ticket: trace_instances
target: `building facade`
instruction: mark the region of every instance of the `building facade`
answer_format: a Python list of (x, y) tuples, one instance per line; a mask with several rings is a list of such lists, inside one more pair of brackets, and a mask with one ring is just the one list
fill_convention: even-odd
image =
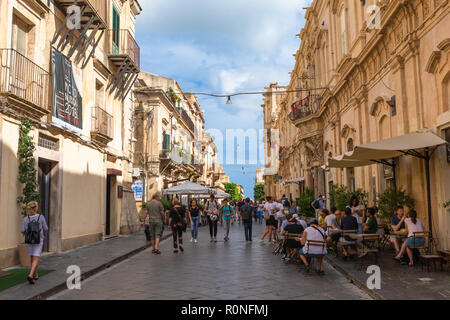
[(137, 0), (108, 1), (90, 0), (80, 0), (74, 8), (73, 1), (58, 0), (52, 1), (12, 0), (1, 0), (0, 5), (0, 229), (0, 267), (12, 266), (18, 262), (18, 244), (24, 241), (20, 233), (21, 209), (16, 200), (22, 191), (22, 185), (18, 181), (18, 145), (20, 120), (27, 118), (33, 122), (32, 136), (36, 149), (34, 153), (41, 199), (40, 210), (47, 218), (49, 229), (43, 251), (61, 252), (123, 233), (135, 232), (140, 225), (131, 188), (132, 151), (131, 122), (133, 106), (133, 95), (130, 91), (139, 70), (139, 47), (134, 39), (134, 23), (142, 8)]
[[(450, 40), (448, 31), (450, 27), (450, 3), (444, 0), (380, 1), (347, 1), (337, 0), (327, 1), (315, 0), (306, 11), (306, 24), (299, 34), (301, 45), (295, 56), (296, 61), (287, 90), (300, 90), (286, 95), (280, 106), (299, 130), (293, 142), (301, 160), (294, 160), (297, 173), (292, 168), (290, 173), (283, 172), (285, 176), (295, 177), (299, 172), (307, 187), (315, 192), (327, 195), (332, 184), (343, 184), (352, 189), (360, 188), (369, 192), (369, 204), (376, 204), (377, 195), (393, 184), (394, 173), (391, 168), (380, 164), (357, 168), (339, 169), (327, 168), (327, 159), (352, 151), (355, 146), (428, 129), (449, 142), (450, 135)], [(450, 161), (448, 147), (440, 146), (434, 153), (430, 161), (433, 232), (437, 249), (445, 250), (450, 249), (450, 218), (442, 204), (450, 199)], [(395, 174), (398, 186), (404, 187), (416, 201), (416, 209), (420, 218), (428, 228), (425, 174), (424, 160), (409, 156), (394, 159), (396, 165)]]
[(204, 130), (204, 122), (203, 113), (195, 96), (191, 94), (184, 93), (176, 81), (169, 78), (151, 74), (142, 71), (135, 87), (135, 131), (134, 135), (136, 140), (135, 146), (134, 167), (140, 170), (134, 180), (144, 180), (146, 198), (142, 201), (148, 201), (153, 193), (164, 191), (163, 189), (175, 186), (188, 180), (193, 181), (201, 180), (205, 173), (203, 162), (202, 145)]

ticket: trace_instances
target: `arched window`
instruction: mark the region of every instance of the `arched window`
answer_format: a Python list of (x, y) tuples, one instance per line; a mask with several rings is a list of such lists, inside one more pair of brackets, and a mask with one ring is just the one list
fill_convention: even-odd
[(442, 84), (443, 105), (443, 112), (446, 112), (450, 110), (450, 72), (444, 79), (443, 83)]
[(340, 14), (341, 33), (342, 51), (343, 55), (347, 54), (347, 48), (346, 31), (347, 33), (346, 24), (346, 20), (345, 9), (346, 8), (342, 7)]
[(353, 151), (354, 147), (353, 139), (351, 138), (347, 140), (347, 149), (348, 153), (349, 151)]

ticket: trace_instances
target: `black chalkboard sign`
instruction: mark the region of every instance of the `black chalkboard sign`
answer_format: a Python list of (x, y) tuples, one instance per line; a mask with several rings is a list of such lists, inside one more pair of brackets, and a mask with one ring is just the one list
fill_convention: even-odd
[(73, 74), (72, 63), (65, 55), (53, 48), (52, 49), (52, 59), (53, 81), (53, 117), (54, 117), (66, 123), (79, 129), (82, 129), (82, 98), (77, 88)]

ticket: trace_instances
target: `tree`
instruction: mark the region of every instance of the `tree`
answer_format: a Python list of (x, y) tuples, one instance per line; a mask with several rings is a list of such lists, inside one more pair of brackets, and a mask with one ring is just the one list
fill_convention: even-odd
[(17, 198), (17, 201), (21, 207), (21, 211), (22, 215), (26, 216), (26, 205), (32, 201), (40, 202), (40, 195), (37, 189), (37, 171), (35, 168), (35, 164), (34, 153), (35, 147), (30, 136), (32, 125), (31, 120), (25, 119), (21, 121), (18, 148), (18, 157), (19, 161), (18, 180), (23, 186), (22, 195)]
[(353, 195), (358, 199), (359, 203), (363, 205), (367, 205), (368, 199), (368, 193), (361, 189), (358, 189), (354, 191), (350, 191), (347, 186), (339, 185), (333, 185), (329, 193), (330, 197), (330, 201), (331, 207), (335, 207), (341, 211), (345, 210), (345, 207), (349, 205), (350, 200)]
[(239, 190), (236, 183), (223, 183), (225, 190), (226, 193), (230, 194), (230, 197), (226, 199), (229, 201), (233, 200), (237, 201), (240, 200), (240, 195)]
[(264, 184), (256, 184), (254, 187), (254, 197), (255, 201), (259, 201), (259, 200), (263, 201), (265, 198)]
[(415, 200), (410, 196), (406, 192), (403, 188), (397, 189), (392, 188), (388, 188), (382, 193), (378, 193), (378, 207), (380, 216), (382, 220), (387, 221), (395, 214), (396, 208), (398, 206), (405, 206), (409, 208), (409, 210), (414, 209), (415, 204)]

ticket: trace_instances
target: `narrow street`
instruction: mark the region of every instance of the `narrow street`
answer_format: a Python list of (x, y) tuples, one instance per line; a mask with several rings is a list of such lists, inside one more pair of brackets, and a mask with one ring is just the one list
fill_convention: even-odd
[(298, 265), (283, 262), (280, 257), (272, 254), (272, 245), (259, 243), (259, 237), (264, 229), (263, 225), (254, 224), (254, 242), (248, 245), (244, 240), (243, 226), (235, 224), (231, 229), (229, 243), (223, 242), (224, 228), (219, 226), (217, 243), (210, 243), (208, 227), (201, 227), (197, 244), (191, 243), (189, 230), (184, 235), (185, 253), (172, 254), (172, 238), (163, 241), (161, 247), (162, 255), (154, 256), (149, 249), (83, 282), (80, 290), (65, 291), (51, 298), (60, 300), (85, 299), (89, 300), (112, 299), (177, 299), (228, 299), (282, 300), (303, 299), (370, 299), (370, 297), (351, 283), (329, 265), (325, 266), (325, 276), (319, 276), (315, 273), (305, 274), (304, 269)]

